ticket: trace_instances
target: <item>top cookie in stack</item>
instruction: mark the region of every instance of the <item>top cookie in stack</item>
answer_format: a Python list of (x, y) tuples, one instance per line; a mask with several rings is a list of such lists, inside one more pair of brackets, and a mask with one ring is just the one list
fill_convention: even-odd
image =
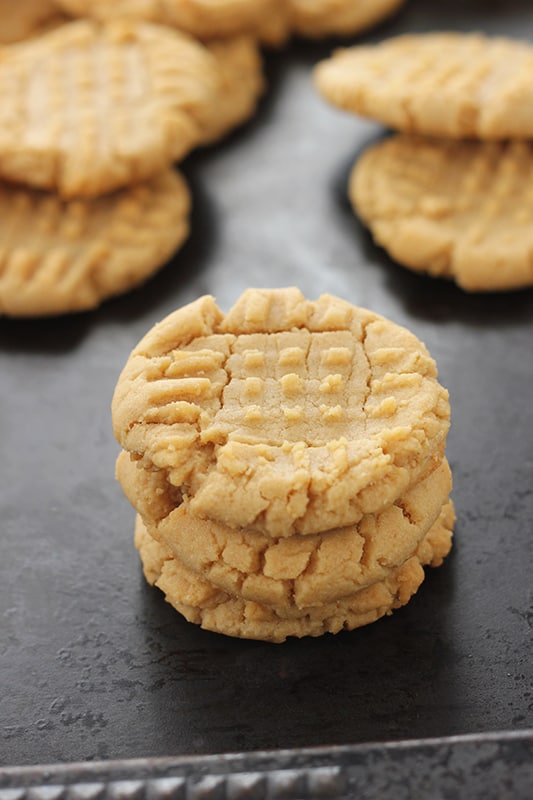
[(350, 196), (357, 212), (370, 228), (377, 242), (401, 263), (416, 270), (455, 279), (460, 286), (473, 292), (513, 289), (533, 284), (532, 239), (533, 203), (529, 188), (533, 165), (533, 88), (529, 78), (533, 61), (533, 49), (528, 43), (476, 34), (434, 33), (398, 37), (375, 45), (341, 50), (315, 68), (315, 82), (322, 95), (337, 107), (375, 119), (404, 133), (369, 149), (354, 167), (350, 182)]
[(414, 335), (377, 315), (328, 295), (310, 303), (296, 289), (247, 291), (225, 316), (209, 296), (175, 312), (149, 332), (133, 351), (118, 382), (113, 401), (114, 433), (127, 454), (119, 458), (117, 473), (126, 494), (141, 516), (136, 535), (148, 579), (162, 587), (168, 598), (185, 616), (207, 628), (232, 635), (281, 641), (288, 636), (316, 635), (365, 624), (407, 601), (423, 579), (422, 564), (439, 563), (450, 548), (454, 512), (449, 499), (451, 476), (443, 455), (450, 420), (447, 392), (438, 384), (435, 363)]

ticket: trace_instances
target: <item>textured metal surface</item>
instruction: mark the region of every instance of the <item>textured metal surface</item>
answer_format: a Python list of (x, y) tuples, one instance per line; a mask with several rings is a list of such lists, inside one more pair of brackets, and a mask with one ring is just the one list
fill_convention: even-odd
[(479, 800), (530, 800), (533, 783), (533, 732), (407, 742), (270, 753), (231, 754), (223, 756), (102, 763), (49, 767), (0, 769), (0, 800), (175, 800), (323, 800), (327, 798), (369, 800), (410, 800), (416, 797)]
[[(533, 291), (470, 297), (452, 285), (417, 276), (390, 262), (351, 215), (345, 196), (347, 172), (360, 149), (383, 133), (381, 127), (332, 110), (312, 91), (310, 68), (331, 49), (331, 44), (301, 44), (267, 59), (271, 88), (254, 122), (219, 147), (194, 155), (185, 166), (194, 197), (193, 235), (180, 255), (142, 290), (112, 301), (93, 313), (49, 321), (0, 321), (0, 432), (2, 452), (0, 491), (0, 764), (14, 765), (315, 747), (531, 728), (531, 545), (533, 526)], [(451, 395), (453, 421), (448, 446), (458, 518), (455, 550), (443, 568), (431, 573), (413, 601), (390, 618), (356, 632), (273, 645), (226, 639), (187, 624), (143, 581), (132, 543), (133, 513), (112, 477), (118, 447), (112, 438), (109, 406), (113, 388), (130, 349), (158, 319), (204, 292), (212, 292), (226, 309), (246, 286), (297, 285), (310, 297), (331, 291), (409, 327), (429, 346)], [(409, 0), (403, 13), (369, 39), (406, 31), (455, 27), (533, 37), (533, 8), (529, 2), (428, 2)]]

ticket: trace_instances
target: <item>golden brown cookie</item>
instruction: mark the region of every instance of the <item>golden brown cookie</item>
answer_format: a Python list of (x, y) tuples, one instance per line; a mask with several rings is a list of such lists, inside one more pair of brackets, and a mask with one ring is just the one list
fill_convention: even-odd
[(167, 168), (199, 142), (202, 134), (199, 119), (213, 100), (218, 87), (215, 59), (202, 45), (186, 35), (162, 26), (129, 22), (116, 22), (107, 26), (81, 21), (71, 23), (41, 37), (5, 49), (0, 65), (0, 177), (42, 188), (55, 189), (63, 196), (96, 196), (153, 176)]
[(58, 4), (52, 0), (0, 0), (0, 44), (8, 44), (24, 40), (66, 20), (64, 16), (59, 12)]
[(0, 313), (15, 316), (38, 316), (78, 311), (95, 307), (105, 298), (128, 290), (141, 283), (165, 263), (186, 238), (189, 228), (190, 195), (184, 180), (177, 172), (169, 170), (153, 180), (105, 197), (88, 200), (63, 201), (53, 194), (0, 184)]
[(171, 314), (148, 333), (132, 352), (119, 379), (113, 398), (113, 423), (117, 441), (147, 467), (166, 470), (168, 481), (183, 492), (183, 499), (192, 514), (236, 527), (251, 528), (279, 537), (295, 533), (308, 534), (357, 523), (364, 514), (378, 512), (398, 498), (441, 461), (449, 425), (448, 392), (438, 383), (436, 365), (423, 344), (409, 331), (376, 314), (329, 295), (308, 302), (297, 288), (273, 290), (248, 289), (225, 315), (207, 295)]
[(201, 144), (212, 144), (249, 119), (254, 113), (260, 98), (265, 88), (261, 55), (256, 41), (252, 37), (241, 36), (212, 41), (207, 44), (207, 48), (216, 59), (219, 77), (219, 87), (213, 102), (206, 108), (202, 122), (203, 133)]
[(376, 45), (355, 47), (338, 51), (315, 67), (315, 80), (317, 88), (326, 99), (340, 108), (372, 118), (400, 131), (453, 138), (504, 139), (532, 137), (533, 133), (533, 85), (530, 78), (533, 61), (533, 46), (524, 42), (501, 38), (490, 38), (480, 34), (450, 33), (410, 34), (387, 40)]
[(391, 506), (377, 515), (367, 515), (356, 525), (312, 535), (274, 539), (264, 534), (225, 526), (191, 516), (184, 505), (174, 506), (177, 498), (168, 496), (170, 489), (161, 472), (149, 472), (137, 466), (123, 450), (117, 461), (117, 476), (127, 497), (141, 516), (151, 535), (171, 550), (174, 556), (189, 569), (203, 577), (219, 589), (244, 599), (275, 607), (284, 614), (295, 608), (313, 607), (336, 601), (386, 577), (411, 556), (441, 513), (451, 490), (451, 472), (446, 461)]
[(150, 536), (140, 517), (136, 518), (135, 543), (140, 553), (146, 579), (164, 592), (167, 601), (188, 620), (208, 630), (234, 637), (256, 639), (278, 643), (282, 642), (288, 637), (319, 636), (325, 633), (337, 633), (342, 630), (351, 630), (371, 623), (407, 603), (424, 579), (423, 564), (439, 561), (450, 548), (454, 519), (453, 507), (451, 503), (423, 543), (421, 550), (392, 572), (385, 580), (377, 582), (337, 602), (307, 609), (293, 609), (290, 614), (284, 614), (273, 608), (224, 593), (208, 581), (187, 568), (164, 546)]
[(349, 193), (354, 209), (371, 231), (376, 241), (399, 263), (416, 271), (449, 278), (468, 291), (501, 291), (533, 285), (533, 193), (531, 189), (533, 174), (533, 145), (528, 142), (495, 143), (429, 139), (404, 135), (396, 135), (368, 149), (356, 163), (350, 176)]
[(397, 10), (403, 4), (405, 0), (287, 0), (290, 11), (290, 26), (295, 33), (310, 38), (316, 38), (335, 35), (340, 36), (347, 36), (362, 32), (382, 21)]
[(72, 16), (89, 17), (102, 21), (128, 18), (149, 21), (175, 27), (188, 32), (201, 39), (225, 37), (256, 30), (265, 16), (271, 14), (277, 6), (278, 0), (111, 0), (56, 0)]

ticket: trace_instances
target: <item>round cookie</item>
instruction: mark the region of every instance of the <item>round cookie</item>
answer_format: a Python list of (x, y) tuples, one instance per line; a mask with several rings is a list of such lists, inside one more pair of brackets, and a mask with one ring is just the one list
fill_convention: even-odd
[(158, 174), (184, 155), (199, 142), (202, 133), (199, 120), (215, 96), (218, 86), (216, 60), (202, 45), (186, 35), (162, 26), (122, 21), (103, 26), (86, 21), (68, 23), (45, 35), (5, 49), (0, 65), (0, 177), (39, 188), (54, 189), (64, 197), (100, 195)]
[(145, 467), (166, 470), (168, 481), (183, 492), (183, 500), (192, 514), (236, 527), (255, 529), (276, 537), (313, 533), (357, 523), (363, 515), (383, 510), (437, 465), (442, 458), (449, 425), (448, 392), (438, 383), (436, 365), (423, 344), (409, 331), (376, 314), (327, 294), (315, 302), (307, 301), (297, 288), (273, 290), (248, 289), (225, 315), (207, 295), (173, 313), (147, 333), (131, 354), (116, 385), (112, 408), (115, 437)]
[(201, 144), (212, 144), (249, 119), (255, 112), (259, 99), (265, 88), (260, 50), (255, 40), (246, 36), (214, 40), (205, 45), (216, 60), (219, 73), (219, 86), (216, 97), (203, 114)]
[(8, 44), (24, 40), (54, 25), (62, 22), (66, 19), (58, 10), (58, 4), (52, 0), (16, 0), (0, 0), (0, 44)]
[(77, 17), (90, 17), (102, 21), (129, 18), (153, 22), (176, 27), (202, 39), (225, 37), (253, 31), (260, 25), (263, 18), (275, 12), (279, 0), (111, 0), (57, 0), (58, 4), (67, 12)]
[(530, 79), (533, 48), (530, 44), (509, 39), (457, 32), (406, 35), (386, 40), (376, 45), (354, 47), (338, 51), (315, 67), (314, 75), (317, 88), (328, 101), (342, 109), (375, 119), (399, 131), (451, 138), (506, 139), (533, 137), (533, 85)]
[(496, 143), (429, 139), (404, 135), (395, 135), (367, 150), (354, 166), (350, 177), (349, 194), (354, 209), (371, 231), (375, 240), (399, 263), (416, 271), (452, 279), (465, 290), (476, 292), (509, 290), (533, 285), (533, 192), (531, 188), (533, 176), (533, 145), (527, 142)]
[(454, 513), (451, 502), (432, 534), (427, 536), (420, 551), (424, 560), (416, 553), (387, 578), (334, 603), (309, 609), (295, 610), (289, 615), (285, 615), (272, 608), (224, 593), (183, 565), (169, 549), (152, 538), (138, 516), (135, 528), (135, 542), (140, 554), (146, 579), (164, 592), (166, 600), (189, 621), (200, 625), (204, 629), (234, 637), (245, 638), (281, 643), (288, 637), (319, 636), (325, 633), (337, 633), (342, 630), (351, 630), (371, 623), (407, 603), (424, 579), (423, 564), (439, 561), (451, 546)]
[(403, 4), (405, 0), (288, 0), (291, 27), (294, 32), (302, 36), (313, 38), (328, 36), (346, 36), (359, 33), (379, 23), (393, 13)]
[(237, 529), (190, 516), (183, 504), (175, 508), (162, 474), (139, 469), (123, 450), (117, 461), (117, 476), (126, 495), (143, 520), (151, 535), (171, 550), (174, 556), (188, 568), (225, 592), (287, 612), (292, 609), (317, 606), (336, 601), (385, 578), (411, 556), (441, 513), (451, 490), (451, 472), (446, 461), (394, 504), (377, 515), (367, 515), (356, 525), (312, 535), (274, 539), (264, 534)]
[(101, 198), (64, 201), (54, 194), (0, 184), (0, 314), (15, 316), (39, 316), (85, 310), (96, 306), (107, 297), (124, 292), (141, 283), (163, 265), (185, 240), (189, 230), (190, 193), (183, 178), (175, 171), (169, 170), (152, 180)]

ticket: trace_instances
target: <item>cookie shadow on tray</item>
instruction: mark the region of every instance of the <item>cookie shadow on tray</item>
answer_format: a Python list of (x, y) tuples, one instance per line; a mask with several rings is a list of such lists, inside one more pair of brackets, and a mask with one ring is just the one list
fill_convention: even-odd
[[(162, 725), (172, 728), (181, 752), (215, 752), (248, 750), (259, 719), (262, 746), (266, 749), (364, 742), (374, 736), (377, 720), (385, 740), (409, 738), (411, 724), (424, 725), (428, 736), (441, 734), (442, 717), (458, 703), (453, 682), (447, 679), (457, 656), (448, 610), (453, 601), (453, 569), (449, 566), (429, 572), (419, 591), (406, 607), (396, 610), (393, 615), (353, 631), (299, 639), (288, 638), (282, 645), (227, 637), (201, 629), (179, 617), (165, 601), (161, 593), (145, 585), (139, 587), (138, 615), (151, 633), (150, 651), (158, 655), (145, 666), (152, 687), (150, 708), (144, 710)], [(177, 724), (185, 703), (189, 719), (208, 706), (210, 726), (197, 725), (192, 738)], [(442, 711), (438, 719), (423, 710), (432, 708), (436, 683)], [(408, 659), (412, 667), (398, 673), (398, 658)]]

